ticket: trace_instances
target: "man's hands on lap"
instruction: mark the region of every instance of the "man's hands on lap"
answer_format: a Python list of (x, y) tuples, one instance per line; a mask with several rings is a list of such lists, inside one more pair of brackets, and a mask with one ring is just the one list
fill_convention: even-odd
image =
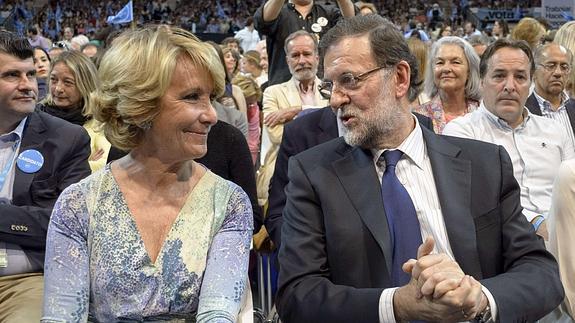
[(485, 309), (488, 304), (487, 297), (483, 294), (481, 284), (471, 276), (465, 275), (457, 263), (444, 254), (432, 254), (434, 243), (433, 238), (428, 238), (418, 249), (417, 260), (412, 259), (403, 264), (403, 269), (406, 273), (410, 273), (412, 277), (409, 283), (396, 291), (394, 297), (394, 312), (397, 321), (412, 320), (422, 320), (448, 322), (466, 321), (472, 319)]

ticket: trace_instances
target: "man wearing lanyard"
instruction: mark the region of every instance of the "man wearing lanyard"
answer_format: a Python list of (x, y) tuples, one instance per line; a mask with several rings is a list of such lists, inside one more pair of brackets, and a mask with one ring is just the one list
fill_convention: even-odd
[(89, 137), (83, 128), (35, 110), (37, 91), (36, 73), (33, 61), (33, 50), (26, 38), (19, 38), (10, 32), (0, 31), (0, 322), (39, 322), (41, 315), (43, 292), (43, 267), (46, 233), (52, 208), (62, 190), (90, 174), (90, 169), (87, 161), (90, 153)]

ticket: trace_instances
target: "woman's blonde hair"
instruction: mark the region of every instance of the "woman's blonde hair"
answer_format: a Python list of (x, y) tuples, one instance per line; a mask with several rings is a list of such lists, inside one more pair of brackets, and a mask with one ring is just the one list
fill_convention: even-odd
[(517, 40), (525, 40), (529, 45), (532, 50), (533, 50), (539, 45), (541, 40), (545, 35), (546, 31), (543, 25), (535, 19), (530, 17), (526, 17), (521, 19), (517, 25), (513, 29), (511, 34), (511, 38)]
[(570, 50), (572, 54), (571, 71), (567, 81), (566, 88), (569, 93), (571, 97), (575, 97), (575, 68), (572, 66), (575, 65), (575, 21), (569, 21), (561, 26), (557, 32), (556, 31), (555, 37), (553, 42), (558, 44)]
[(186, 55), (196, 67), (205, 68), (212, 77), (215, 97), (223, 94), (225, 73), (217, 55), (209, 44), (203, 43), (192, 34), (182, 29), (164, 26), (150, 26), (143, 28), (124, 32), (116, 38), (101, 60), (99, 71), (101, 86), (100, 90), (94, 93), (91, 98), (94, 103), (94, 117), (103, 124), (103, 130), (106, 137), (115, 147), (127, 151), (139, 145), (146, 130), (150, 129), (153, 119), (160, 113), (159, 100), (168, 90), (179, 56)]
[(423, 83), (426, 72), (427, 66), (428, 55), (429, 49), (426, 43), (416, 38), (412, 37), (407, 40), (408, 46), (411, 52), (415, 57), (418, 64), (418, 77), (417, 81), (421, 88), (423, 87)]
[[(52, 61), (50, 72), (50, 75), (57, 64), (63, 64), (69, 68), (73, 75), (75, 80), (75, 86), (79, 92), (82, 98), (82, 113), (91, 118), (94, 109), (90, 99), (90, 95), (99, 88), (99, 80), (97, 74), (97, 70), (93, 62), (87, 57), (81, 53), (76, 51), (67, 51), (62, 53)], [(50, 90), (45, 99), (40, 103), (52, 106), (56, 106)], [(50, 76), (49, 85), (49, 89), (51, 86), (52, 80)]]

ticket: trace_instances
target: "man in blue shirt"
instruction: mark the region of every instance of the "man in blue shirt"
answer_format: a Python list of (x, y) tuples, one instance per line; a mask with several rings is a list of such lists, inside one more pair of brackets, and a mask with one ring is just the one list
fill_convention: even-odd
[(41, 316), (43, 293), (43, 266), (46, 234), (52, 208), (62, 190), (90, 174), (88, 159), (90, 152), (90, 138), (83, 128), (35, 110), (37, 95), (36, 71), (33, 60), (33, 49), (26, 38), (19, 38), (12, 33), (3, 31), (0, 35), (0, 322), (38, 322)]

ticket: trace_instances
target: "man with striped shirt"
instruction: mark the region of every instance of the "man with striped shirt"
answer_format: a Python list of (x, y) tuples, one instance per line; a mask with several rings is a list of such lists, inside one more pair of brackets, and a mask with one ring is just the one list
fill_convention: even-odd
[(549, 43), (539, 47), (535, 52), (535, 57), (536, 67), (534, 75), (534, 90), (527, 100), (525, 105), (531, 113), (553, 119), (557, 121), (565, 128), (572, 143), (575, 147), (575, 101), (571, 100), (564, 90), (572, 67), (571, 64), (573, 57), (570, 50), (558, 44), (553, 43)]

